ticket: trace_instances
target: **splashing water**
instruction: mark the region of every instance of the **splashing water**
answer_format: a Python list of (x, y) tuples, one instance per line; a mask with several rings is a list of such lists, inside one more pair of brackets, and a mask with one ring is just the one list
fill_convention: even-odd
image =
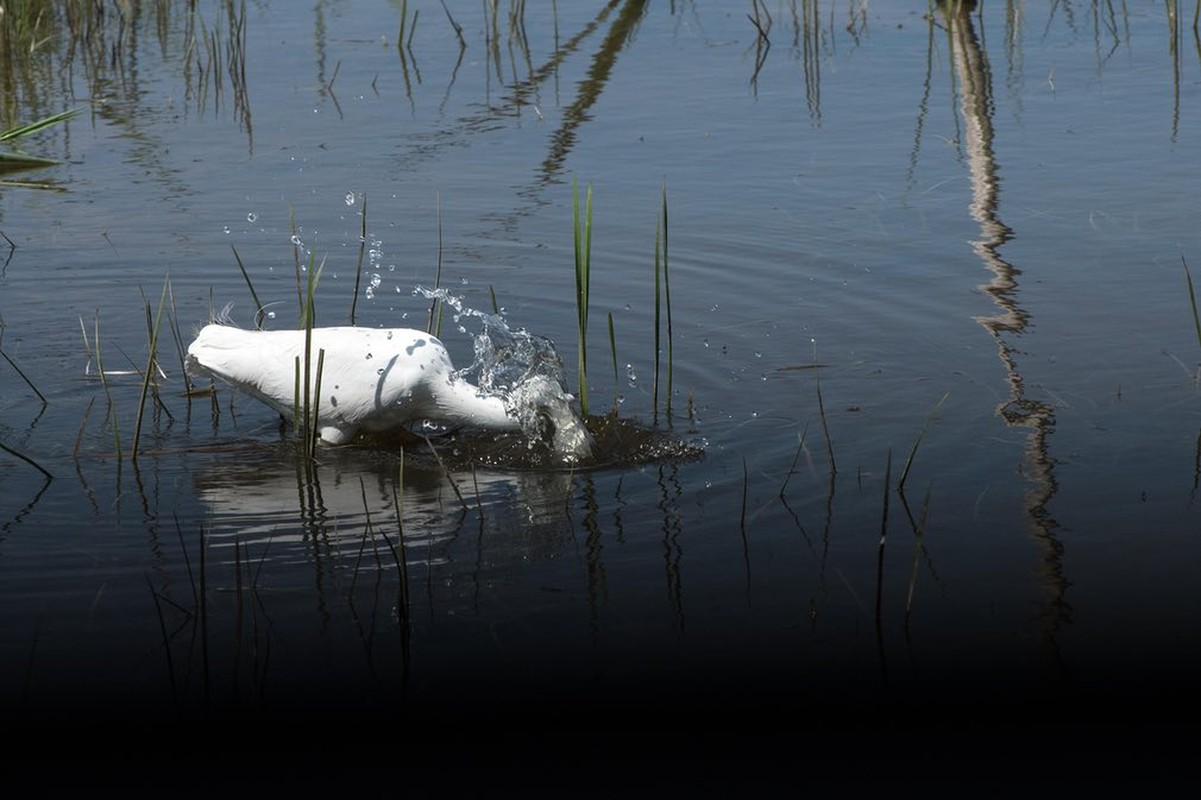
[(429, 289), (418, 286), (413, 293), (440, 301), (454, 310), (453, 319), (460, 331), (465, 332), (464, 318), (477, 318), (482, 329), (474, 335), (474, 359), (471, 365), (456, 372), (456, 376), (474, 383), (485, 395), (501, 397), (509, 416), (517, 421), (526, 438), (528, 451), (549, 448), (563, 463), (576, 464), (593, 458), (593, 439), (584, 421), (570, 404), (575, 398), (567, 392), (564, 366), (551, 341), (520, 328), (510, 328), (502, 317), (467, 307), (461, 298), (443, 288)]

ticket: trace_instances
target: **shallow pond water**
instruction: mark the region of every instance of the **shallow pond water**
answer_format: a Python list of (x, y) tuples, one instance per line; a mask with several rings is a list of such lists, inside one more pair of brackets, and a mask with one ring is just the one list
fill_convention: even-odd
[[(750, 4), (656, 3), (493, 5), (410, 3), (402, 48), (400, 4), (353, 0), (310, 3), (113, 4), (86, 36), (57, 8), (30, 57), (7, 16), (4, 128), (71, 107), (84, 112), (19, 144), (62, 165), (0, 174), (0, 444), (0, 703), (29, 720), (75, 719), (85, 707), (135, 719), (437, 710), (621, 709), (622, 720), (688, 718), (700, 708), (803, 708), (811, 704), (901, 704), (1141, 702), (1186, 693), (1201, 659), (1197, 491), (1201, 476), (1198, 346), (1183, 264), (1201, 265), (1198, 213), (1201, 49), (1189, 24), (1159, 3), (989, 3), (959, 11), (921, 3), (815, 2)], [(574, 382), (578, 339), (573, 262), (573, 185), (593, 189), (589, 410), (699, 447), (595, 468), (550, 470), (472, 460), (471, 431), (426, 443), (367, 440), (305, 460), (273, 411), (229, 390), (188, 398), (172, 329), (186, 340), (226, 304), (235, 323), (251, 327), (256, 311), (239, 258), (273, 328), (298, 325), (298, 277), (323, 264), (316, 295), (317, 324), (426, 328), (430, 302), (414, 289), (440, 282), (474, 308), (500, 308), (507, 322), (553, 340)], [(671, 340), (661, 295), (659, 386), (655, 389), (656, 235), (666, 195)], [(148, 334), (166, 285), (157, 398), (147, 400), (132, 460)], [(474, 320), (444, 315), (442, 335), (458, 364), (470, 363)]]

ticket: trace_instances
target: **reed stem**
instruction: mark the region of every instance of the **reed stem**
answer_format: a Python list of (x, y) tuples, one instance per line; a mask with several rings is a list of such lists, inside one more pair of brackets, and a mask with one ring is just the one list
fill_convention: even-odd
[(581, 220), (579, 204), (578, 182), (573, 178), (573, 233), (576, 299), (578, 327), (578, 390), (581, 413), (586, 417), (588, 413), (587, 388), (587, 335), (590, 281), (590, 257), (592, 222), (592, 187), (590, 183), (587, 188), (584, 214)]

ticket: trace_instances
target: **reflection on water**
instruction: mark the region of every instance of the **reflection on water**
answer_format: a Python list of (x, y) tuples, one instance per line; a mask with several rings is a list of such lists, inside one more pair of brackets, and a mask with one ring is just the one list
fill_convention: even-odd
[[(801, 1), (710, 13), (700, 5), (615, 0), (590, 7), (487, 3), (480, 8), (414, 2), (397, 38), (398, 4), (320, 1), (303, 11), (225, 0), (182, 5), (108, 1), (85, 8), (122, 9), (91, 37), (69, 31), (71, 4), (53, 4), (55, 31), (0, 41), (0, 109), (99, 97), (93, 124), (62, 128), (66, 194), (27, 200), (0, 186), (5, 237), (16, 242), (0, 266), (3, 348), (47, 393), (41, 409), (5, 362), (0, 365), (0, 441), (43, 462), (53, 479), (0, 452), (0, 584), (6, 606), (0, 643), (6, 698), (32, 716), (72, 695), (173, 699), (186, 711), (214, 698), (269, 703), (291, 688), (312, 704), (418, 697), (436, 704), (498, 695), (554, 705), (558, 686), (598, 708), (621, 690), (659, 710), (670, 695), (707, 709), (719, 694), (735, 708), (753, 691), (773, 710), (796, 698), (960, 700), (987, 684), (1044, 688), (1108, 647), (1113, 563), (1084, 537), (1072, 538), (1070, 607), (1063, 541), (1115, 479), (1063, 455), (1111, 445), (1146, 465), (1163, 455), (1141, 441), (1148, 430), (1168, 443), (1194, 405), (1195, 386), (1177, 387), (1172, 418), (1083, 430), (1033, 371), (1054, 337), (1030, 333), (1069, 324), (1051, 286), (1026, 277), (1038, 257), (1061, 263), (1064, 283), (1082, 277), (1074, 247), (1091, 232), (1064, 222), (1084, 204), (1038, 174), (1071, 158), (1073, 147), (1044, 134), (1114, 98), (1160, 124), (1173, 106), (1173, 141), (1189, 142), (1187, 93), (1179, 91), (1180, 19), (1170, 4), (1173, 44), (1162, 41), (1162, 19), (1103, 2), (1050, 8), (1044, 38), (1022, 34), (1031, 6)], [(452, 231), (477, 258), (456, 277), (526, 304), (540, 334), (574, 334), (564, 252), (552, 243), (571, 215), (555, 185), (576, 170), (618, 198), (605, 208), (604, 299), (618, 315), (619, 351), (633, 361), (623, 414), (655, 400), (633, 380), (650, 359), (651, 235), (629, 199), (679, 185), (679, 384), (693, 389), (705, 428), (680, 436), (610, 414), (587, 419), (599, 456), (587, 469), (531, 459), (523, 437), (460, 431), (427, 439), (374, 437), (304, 463), (261, 408), (184, 398), (166, 381), (147, 420), (136, 465), (126, 457), (147, 353), (137, 291), (170, 270), (182, 328), (203, 316), (207, 302), (245, 296), (228, 244), (288, 240), (283, 210), (303, 202), (305, 256), (395, 242), (398, 296), (434, 271), (430, 225), (414, 221), (435, 186), (459, 216)], [(1133, 202), (1113, 188), (1147, 162), (1180, 197), (1189, 160), (1115, 114), (1103, 126), (1148, 147), (1080, 179), (1080, 191), (1136, 219), (1150, 206), (1172, 241), (1192, 241), (1178, 202), (1148, 188)], [(111, 403), (96, 382), (82, 382), (74, 319), (100, 313), (113, 325)], [(944, 395), (909, 482), (926, 490), (895, 497), (898, 453), (936, 397)], [(252, 276), (290, 300), (294, 264), (259, 253)], [(1178, 285), (1140, 277), (1139, 314), (1172, 310)], [(1140, 611), (1192, 585), (1188, 574), (1150, 589), (1119, 577)], [(343, 313), (352, 282), (341, 264), (326, 271), (322, 313)], [(1126, 517), (1188, 530), (1195, 520), (1172, 499)], [(354, 198), (370, 192), (388, 236), (359, 236)], [(795, 363), (818, 330), (826, 337), (816, 408), (817, 367), (756, 367)], [(1197, 490), (1195, 422), (1186, 418), (1189, 489)], [(359, 297), (375, 325), (406, 309), (372, 301)], [(1074, 390), (1095, 393), (1099, 382), (1073, 369)], [(821, 416), (827, 455), (797, 431), (816, 430)], [(913, 138), (888, 123), (918, 115)], [(947, 73), (950, 104), (929, 101)], [(1189, 596), (1168, 611), (1193, 622)], [(950, 261), (960, 270), (931, 278), (930, 265)], [(1135, 537), (1112, 526), (1120, 556)], [(995, 309), (971, 321), (982, 293)], [(1016, 475), (1011, 430), (1024, 448)], [(1111, 53), (1128, 43), (1134, 68)], [(651, 134), (631, 142), (631, 119)], [(1090, 91), (1104, 68), (1105, 98)], [(499, 219), (510, 239), (488, 235)]]
[(1000, 181), (994, 144), (992, 78), (986, 54), (981, 46), (971, 17), (976, 3), (965, 0), (946, 0), (939, 4), (946, 24), (959, 91), (964, 125), (963, 145), (966, 151), (972, 190), (971, 215), (980, 225), (981, 237), (971, 244), (993, 279), (982, 288), (1000, 309), (1000, 314), (975, 318), (995, 340), (1011, 395), (996, 410), (1008, 426), (1032, 429), (1025, 446), (1024, 474), (1033, 485), (1027, 495), (1024, 508), (1033, 536), (1043, 549), (1043, 561), (1036, 575), (1048, 594), (1043, 609), (1043, 640), (1053, 660), (1058, 661), (1057, 632), (1071, 620), (1071, 608), (1065, 597), (1069, 584), (1062, 567), (1063, 547), (1056, 534), (1057, 524), (1048, 507), (1057, 490), (1053, 459), (1049, 450), (1049, 438), (1056, 424), (1053, 406), (1028, 395), (1012, 339), (1026, 332), (1030, 315), (1019, 305), (1019, 269), (1000, 255), (1001, 247), (1015, 235), (999, 216)]

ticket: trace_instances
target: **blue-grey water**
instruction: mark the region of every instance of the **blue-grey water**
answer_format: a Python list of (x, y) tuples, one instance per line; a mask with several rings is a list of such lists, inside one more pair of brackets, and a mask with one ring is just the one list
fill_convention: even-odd
[[(1064, 715), (1194, 697), (1201, 617), (1198, 486), (1201, 481), (1201, 341), (1190, 304), (1186, 265), (1201, 276), (1201, 52), (1190, 9), (1157, 2), (984, 3), (978, 8), (903, 2), (654, 3), (210, 2), (191, 4), (116, 3), (82, 40), (56, 4), (38, 33), (4, 34), (2, 129), (73, 107), (81, 114), (16, 144), (62, 163), (0, 176), (0, 642), (0, 706), (16, 720), (263, 718), (465, 712), (529, 716), (539, 709), (611, 711), (633, 729), (734, 709), (773, 709), (796, 725), (811, 708), (954, 707), (984, 701)], [(439, 280), (466, 303), (555, 341), (573, 383), (578, 373), (572, 202), (593, 188), (588, 405), (703, 447), (703, 455), (567, 471), (469, 463), (453, 439), (403, 447), (378, 442), (322, 451), (308, 468), (273, 411), (228, 389), (188, 399), (177, 346), (228, 304), (235, 324), (252, 327), (256, 311), (239, 258), (274, 328), (298, 326), (298, 278), (321, 263), (316, 322), (425, 329), (430, 301), (413, 290)], [(665, 195), (671, 336), (661, 295), (659, 385), (655, 390), (656, 243)], [(161, 308), (159, 403), (147, 398), (132, 460), (151, 319)], [(441, 334), (459, 364), (471, 362), (473, 320), (444, 318)]]

